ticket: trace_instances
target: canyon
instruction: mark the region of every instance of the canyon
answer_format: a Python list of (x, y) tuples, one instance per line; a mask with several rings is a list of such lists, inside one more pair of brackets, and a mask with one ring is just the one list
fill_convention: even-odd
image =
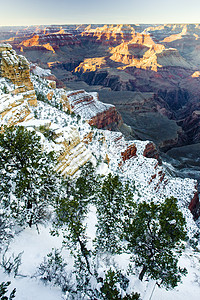
[[(83, 89), (89, 92), (98, 91), (100, 100), (107, 104), (113, 104), (125, 123), (132, 129), (121, 129), (128, 139), (135, 137), (144, 140), (148, 139), (153, 141), (160, 150), (168, 155), (168, 159), (172, 162), (178, 150), (184, 152), (178, 164), (180, 168), (185, 164), (190, 166), (193, 159), (192, 166), (200, 173), (200, 165), (196, 157), (197, 150), (200, 142), (200, 106), (199, 102), (200, 88), (200, 24), (163, 24), (159, 25), (131, 24), (123, 25), (87, 24), (83, 25), (38, 26), (11, 28), (0, 28), (0, 42), (9, 43), (18, 54), (22, 54), (30, 61), (43, 68), (52, 70), (50, 78), (56, 81), (58, 87), (64, 87), (69, 90)], [(101, 123), (105, 125), (105, 121), (98, 117), (98, 123)], [(187, 159), (188, 151), (192, 158), (189, 163)], [(106, 118), (110, 118), (109, 110)], [(116, 122), (121, 122), (116, 116)]]

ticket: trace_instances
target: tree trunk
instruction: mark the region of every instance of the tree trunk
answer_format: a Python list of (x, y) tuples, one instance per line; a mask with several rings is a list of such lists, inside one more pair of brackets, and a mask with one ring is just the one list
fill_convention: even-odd
[(84, 244), (80, 239), (79, 236), (77, 238), (81, 248), (81, 253), (82, 251), (83, 256), (85, 259), (88, 271), (92, 276), (92, 274), (90, 270), (90, 263), (89, 265), (87, 250)]
[(32, 227), (33, 217), (33, 213), (31, 213), (31, 216), (29, 221), (28, 224), (30, 228)]
[(147, 269), (147, 266), (143, 265), (142, 271), (141, 271), (139, 275), (139, 279), (142, 281), (145, 273)]

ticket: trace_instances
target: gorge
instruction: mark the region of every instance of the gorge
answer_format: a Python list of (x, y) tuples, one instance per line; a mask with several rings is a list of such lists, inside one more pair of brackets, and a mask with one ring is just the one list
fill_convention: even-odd
[(18, 54), (23, 54), (28, 60), (41, 67), (51, 70), (50, 78), (56, 81), (58, 86), (70, 89), (83, 89), (87, 91), (98, 91), (100, 100), (108, 104), (113, 104), (121, 115), (125, 124), (129, 125), (133, 130), (122, 130), (129, 140), (133, 137), (152, 140), (162, 152), (164, 157), (181, 170), (180, 174), (185, 173), (198, 178), (200, 173), (200, 163), (197, 155), (200, 143), (200, 106), (199, 102), (200, 88), (200, 63), (198, 49), (200, 49), (200, 28), (198, 24), (133, 25), (115, 25), (93, 24), (86, 25), (35, 26), (16, 28), (0, 28), (0, 40), (11, 44)]

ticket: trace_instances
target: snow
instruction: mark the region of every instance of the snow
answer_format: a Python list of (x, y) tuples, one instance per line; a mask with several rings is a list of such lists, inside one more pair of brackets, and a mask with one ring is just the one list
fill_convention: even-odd
[[(180, 263), (179, 261), (181, 267), (186, 267), (188, 273), (185, 278), (184, 276), (182, 279), (182, 283), (178, 285), (179, 286), (172, 290), (167, 291), (163, 289), (159, 289), (156, 285), (154, 292), (153, 293), (152, 300), (158, 300), (156, 299), (163, 300), (173, 299), (180, 300), (186, 300), (188, 299), (199, 300), (200, 290), (200, 267), (199, 263), (200, 259), (200, 253), (193, 253), (188, 249), (183, 255), (180, 259)], [(198, 280), (198, 282), (195, 281)]]
[(31, 64), (30, 66), (32, 70), (32, 72), (34, 75), (41, 76), (50, 76), (51, 74), (51, 70), (49, 69), (44, 69), (34, 64)]
[[(43, 260), (44, 256), (51, 252), (53, 248), (62, 248), (62, 236), (58, 237), (54, 237), (49, 234), (51, 226), (46, 226), (40, 225), (39, 228), (40, 233), (39, 235), (35, 227), (26, 229), (18, 234), (10, 246), (10, 254), (15, 253), (16, 256), (19, 252), (23, 252), (22, 259), (22, 265), (19, 271), (20, 275), (15, 277), (6, 275), (0, 269), (0, 282), (5, 281), (12, 281), (11, 289), (15, 288), (17, 289), (16, 300), (47, 300), (62, 300), (62, 295), (60, 289), (57, 287), (49, 284), (45, 285), (37, 278), (35, 276), (38, 267)], [(180, 266), (187, 268), (188, 272), (187, 276), (183, 278), (183, 283), (181, 283), (173, 290), (166, 291), (164, 288), (159, 288), (153, 280), (140, 282), (137, 275), (130, 275), (130, 291), (139, 292), (141, 295), (141, 299), (145, 300), (166, 300), (170, 299), (183, 300), (191, 299), (195, 300), (199, 300), (200, 282), (200, 267), (199, 263), (200, 259), (200, 253), (190, 251), (192, 250), (187, 248), (180, 260)], [(130, 261), (130, 255), (126, 254), (121, 254), (113, 257), (107, 265), (106, 261), (109, 259), (106, 255), (101, 257), (102, 272), (104, 271), (106, 264), (108, 269), (113, 263), (118, 265), (122, 270), (126, 270), (128, 268)], [(87, 235), (92, 239), (95, 237), (95, 227), (96, 223), (95, 208), (90, 206), (90, 211), (88, 217)], [(70, 256), (69, 251), (64, 250), (62, 254), (69, 265), (69, 271), (72, 267), (72, 259)], [(88, 249), (92, 248), (90, 239), (88, 245)]]
[[(63, 92), (69, 96), (71, 92), (67, 92), (62, 89), (55, 89), (53, 98), (52, 105), (39, 101), (37, 107), (29, 107), (32, 116), (37, 115), (36, 119), (27, 120), (20, 124), (31, 130), (35, 130), (40, 126), (46, 126), (58, 136), (55, 142), (47, 140), (41, 132), (36, 133), (41, 136), (44, 149), (55, 150), (58, 154), (63, 148), (58, 143), (72, 139), (75, 130), (81, 141), (70, 153), (70, 159), (74, 159), (74, 165), (69, 167), (74, 171), (79, 161), (85, 157), (91, 159), (97, 167), (96, 174), (106, 175), (110, 172), (119, 175), (122, 180), (129, 180), (135, 183), (136, 191), (133, 196), (135, 201), (153, 201), (157, 202), (164, 201), (165, 197), (175, 196), (178, 200), (178, 204), (187, 221), (187, 230), (190, 238), (196, 232), (197, 227), (188, 208), (195, 191), (196, 181), (188, 178), (184, 179), (172, 176), (173, 172), (169, 172), (170, 167), (167, 163), (160, 166), (155, 158), (147, 158), (143, 156), (144, 148), (150, 141), (126, 141), (121, 133), (104, 130), (92, 129), (85, 120), (92, 117), (103, 109), (107, 109), (113, 105), (104, 105), (99, 101), (96, 93), (79, 93), (92, 98), (93, 104), (91, 111), (86, 105), (82, 110), (81, 104), (76, 106), (75, 113), (80, 114), (82, 118), (73, 117), (55, 107), (55, 103), (59, 101)], [(58, 237), (50, 235), (51, 224), (47, 225), (39, 225), (40, 235), (34, 226), (21, 231), (12, 241), (8, 251), (9, 255), (23, 252), (21, 265), (19, 271), (20, 276), (6, 275), (0, 267), (0, 282), (8, 280), (12, 281), (11, 289), (17, 287), (16, 300), (57, 300), (62, 299), (61, 289), (49, 284), (45, 285), (35, 276), (38, 267), (45, 256), (55, 248), (62, 248), (62, 235)], [(199, 300), (200, 282), (200, 253), (194, 252), (191, 248), (187, 248), (180, 260), (180, 267), (187, 267), (188, 273), (183, 279), (183, 283), (173, 290), (167, 291), (163, 288), (159, 289), (153, 280), (142, 282), (138, 280), (138, 274), (130, 275), (130, 291), (139, 292), (143, 300), (166, 300), (170, 299), (183, 300), (191, 299)], [(99, 271), (102, 267), (102, 274), (112, 265), (117, 265), (123, 270), (127, 271), (130, 261), (130, 254), (124, 254), (112, 256), (101, 256)], [(95, 207), (91, 205), (85, 222), (87, 226), (86, 233), (89, 239), (87, 247), (93, 251), (93, 245), (92, 241), (95, 237), (97, 219)], [(22, 102), (22, 96), (0, 93), (0, 113), (13, 103)], [(46, 93), (51, 90), (46, 81), (33, 75), (32, 79), (36, 90)], [(122, 163), (121, 153), (134, 143), (137, 149), (136, 156)], [(6, 124), (7, 120), (15, 113), (24, 113), (23, 109), (28, 105), (25, 100), (15, 111), (11, 110), (6, 116), (1, 118), (1, 124)], [(73, 270), (73, 259), (68, 250), (63, 249), (62, 254), (68, 265), (69, 272)], [(82, 141), (89, 133), (93, 133), (93, 139), (88, 145), (84, 145), (85, 151), (81, 152), (83, 145)], [(1, 79), (0, 84), (0, 90), (6, 85), (11, 89), (12, 85)], [(71, 96), (70, 101), (71, 105), (80, 100), (78, 96)], [(110, 161), (105, 163), (106, 156)], [(160, 179), (164, 173), (164, 181)], [(79, 150), (80, 156), (76, 156)]]
[(17, 291), (15, 300), (42, 300), (46, 299), (50, 300), (61, 299), (61, 292), (59, 288), (54, 287), (46, 286), (36, 278), (34, 278), (37, 268), (40, 264), (45, 256), (52, 251), (52, 248), (60, 248), (62, 245), (62, 241), (61, 237), (57, 238), (50, 235), (50, 227), (39, 226), (40, 235), (37, 231), (35, 227), (31, 228), (27, 228), (16, 236), (15, 240), (10, 244), (10, 250), (7, 255), (14, 253), (16, 255), (23, 251), (22, 260), (22, 268), (19, 269), (20, 276), (15, 277), (6, 275), (1, 269), (0, 278), (0, 282), (8, 280), (12, 282), (11, 288), (16, 287)]
[(70, 104), (74, 113), (80, 115), (83, 119), (88, 120), (89, 120), (98, 114), (109, 109), (109, 108), (114, 107), (114, 105), (108, 104), (103, 103), (98, 100), (98, 93), (94, 92), (90, 92), (90, 93), (83, 91), (85, 90), (79, 90), (81, 91), (76, 91), (77, 95), (71, 92), (67, 92), (66, 94)]

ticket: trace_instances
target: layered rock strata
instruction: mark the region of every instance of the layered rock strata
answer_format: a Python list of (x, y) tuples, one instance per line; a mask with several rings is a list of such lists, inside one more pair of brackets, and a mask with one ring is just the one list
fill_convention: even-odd
[(79, 134), (77, 128), (73, 127), (68, 127), (66, 128), (59, 129), (55, 131), (54, 130), (55, 135), (54, 140), (55, 143), (64, 146), (59, 157), (58, 158), (58, 163), (56, 169), (57, 172), (64, 176), (70, 175), (71, 176), (75, 174), (79, 169), (82, 166), (92, 159), (92, 155), (90, 151), (86, 148), (84, 143), (82, 142), (81, 142)]
[(110, 104), (106, 104), (99, 101), (98, 94), (97, 92), (92, 93), (88, 93), (83, 90), (77, 90), (79, 91), (68, 92), (62, 96), (62, 102), (65, 110), (70, 110), (68, 111), (73, 112), (77, 115), (80, 115), (83, 119), (88, 121), (89, 124), (98, 128), (107, 128), (111, 129), (116, 126), (122, 124), (122, 119), (120, 115), (116, 110), (115, 106)]
[(29, 64), (25, 57), (16, 54), (16, 53), (9, 44), (0, 44), (0, 76), (9, 79), (14, 85), (14, 89), (12, 92), (15, 94), (20, 94), (23, 96), (24, 100), (28, 100), (29, 105), (37, 105), (37, 101), (33, 85), (30, 79), (30, 69)]
[[(3, 125), (10, 126), (20, 124), (24, 126), (33, 128), (37, 131), (46, 130), (51, 131), (53, 139), (53, 143), (60, 146), (57, 168), (55, 169), (64, 176), (68, 175), (72, 175), (79, 170), (78, 169), (92, 158), (91, 152), (87, 150), (85, 144), (80, 139), (78, 131), (75, 127), (59, 128), (55, 129), (55, 124), (51, 130), (52, 125), (51, 121), (37, 120), (31, 112), (31, 106), (37, 106), (37, 102), (34, 88), (31, 80), (29, 70), (30, 72), (28, 61), (22, 56), (17, 55), (10, 45), (0, 45), (0, 68), (1, 72), (0, 85), (0, 123), (2, 127)], [(48, 88), (47, 98), (50, 101), (54, 95), (54, 90), (56, 86), (54, 81), (47, 80)]]

